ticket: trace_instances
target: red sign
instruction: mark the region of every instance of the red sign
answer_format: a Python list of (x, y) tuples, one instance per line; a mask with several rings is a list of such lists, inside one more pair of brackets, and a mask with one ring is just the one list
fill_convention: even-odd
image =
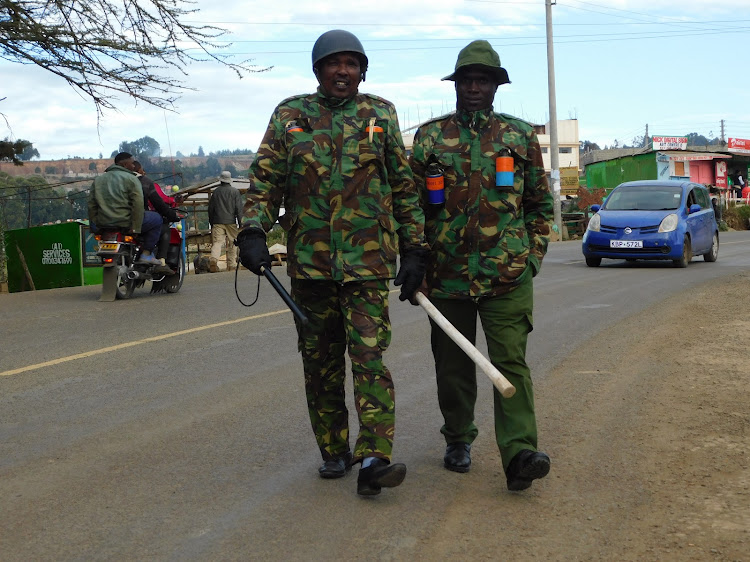
[(729, 151), (737, 152), (742, 153), (746, 153), (750, 154), (750, 140), (746, 139), (728, 138), (728, 143), (727, 147)]
[(724, 161), (718, 160), (715, 166), (716, 176), (715, 183), (716, 187), (726, 189), (727, 187), (727, 163)]

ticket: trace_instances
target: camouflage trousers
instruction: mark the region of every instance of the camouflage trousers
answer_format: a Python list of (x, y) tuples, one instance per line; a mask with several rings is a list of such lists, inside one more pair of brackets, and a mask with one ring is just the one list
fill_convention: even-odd
[(298, 346), (302, 355), (306, 394), (310, 419), (317, 443), (324, 461), (343, 456), (349, 451), (349, 414), (345, 400), (346, 354), (347, 348), (352, 367), (354, 399), (359, 421), (359, 430), (353, 453), (353, 463), (367, 456), (375, 456), (390, 461), (392, 450), (395, 417), (394, 388), (390, 373), (383, 363), (382, 355), (390, 344), (391, 334), (388, 306), (388, 280), (374, 280), (341, 284), (331, 281), (319, 281), (292, 279), (291, 286), (293, 298), (310, 320), (304, 327), (297, 321)]

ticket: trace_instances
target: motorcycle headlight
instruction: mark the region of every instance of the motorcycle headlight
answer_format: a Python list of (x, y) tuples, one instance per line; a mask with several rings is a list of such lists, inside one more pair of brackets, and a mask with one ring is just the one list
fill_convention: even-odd
[(670, 232), (674, 231), (677, 227), (678, 223), (678, 216), (675, 214), (670, 214), (663, 219), (659, 227), (658, 232), (663, 233)]
[(597, 213), (590, 219), (588, 225), (587, 230), (598, 232), (600, 231), (600, 226), (601, 222), (600, 215)]

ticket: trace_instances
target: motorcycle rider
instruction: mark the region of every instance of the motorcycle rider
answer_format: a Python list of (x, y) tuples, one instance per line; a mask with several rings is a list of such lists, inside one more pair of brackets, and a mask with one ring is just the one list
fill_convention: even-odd
[(94, 180), (89, 194), (88, 205), (89, 220), (93, 231), (106, 226), (124, 228), (128, 228), (131, 233), (141, 235), (143, 251), (137, 263), (149, 265), (162, 265), (152, 253), (158, 241), (162, 219), (158, 213), (151, 211), (145, 211), (143, 189), (135, 174), (133, 156), (125, 151), (115, 155), (114, 164), (106, 169), (104, 173)]
[[(161, 262), (164, 258), (169, 244), (169, 223), (180, 221), (180, 217), (177, 213), (175, 209), (171, 208), (163, 198), (158, 194), (155, 182), (147, 176), (144, 169), (139, 161), (135, 160), (133, 162), (134, 170), (142, 186), (144, 202), (144, 208), (147, 212), (151, 208), (162, 217), (162, 225), (156, 253)], [(173, 272), (168, 267), (163, 272)]]

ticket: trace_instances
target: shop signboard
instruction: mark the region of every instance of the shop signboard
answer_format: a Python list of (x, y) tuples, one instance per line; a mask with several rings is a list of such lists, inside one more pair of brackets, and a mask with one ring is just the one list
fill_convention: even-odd
[(562, 167), (560, 170), (561, 195), (576, 195), (579, 188), (579, 178), (578, 169), (575, 167)]
[(727, 149), (731, 152), (739, 153), (744, 154), (750, 154), (750, 139), (746, 139), (732, 138), (728, 138)]
[(715, 164), (715, 184), (717, 188), (725, 189), (728, 187), (727, 182), (727, 165), (726, 161), (722, 160), (718, 160)]
[(686, 150), (688, 141), (687, 137), (654, 136), (652, 138), (653, 151), (671, 150)]

